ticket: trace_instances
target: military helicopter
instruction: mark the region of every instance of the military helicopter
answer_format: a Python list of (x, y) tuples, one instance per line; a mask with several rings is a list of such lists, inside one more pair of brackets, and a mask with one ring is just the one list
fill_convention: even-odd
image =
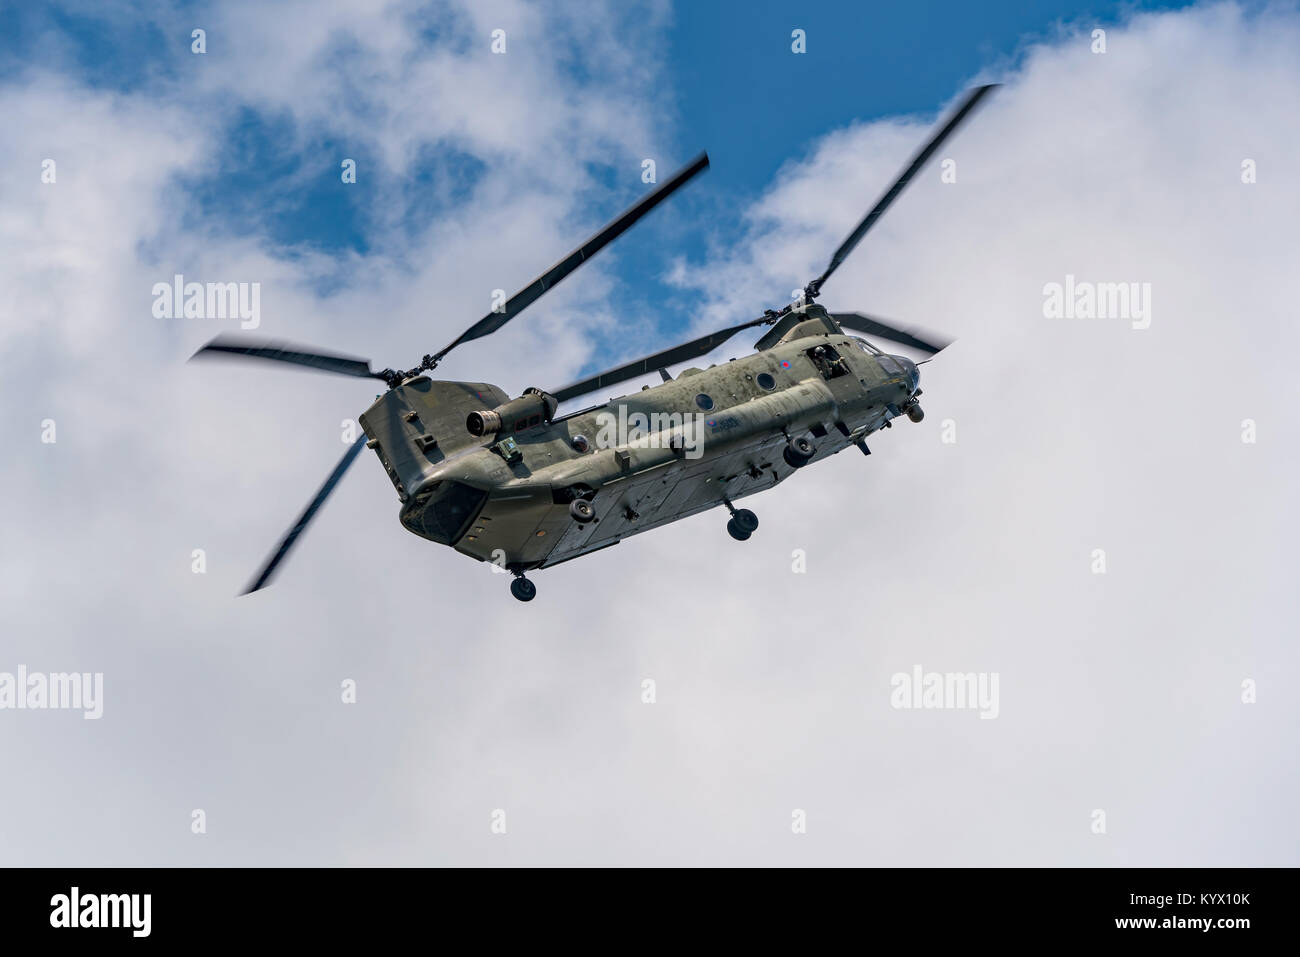
[[(511, 593), (522, 602), (534, 599), (537, 587), (525, 575), (598, 550), (637, 534), (722, 505), (731, 513), (726, 529), (734, 540), (745, 541), (759, 528), (755, 513), (734, 503), (782, 481), (808, 465), (854, 445), (869, 456), (866, 438), (901, 416), (921, 422), (918, 363), (885, 352), (847, 329), (934, 355), (950, 343), (864, 314), (829, 312), (815, 301), (825, 283), (917, 173), (993, 88), (988, 84), (971, 90), (834, 253), (826, 269), (784, 308), (548, 391), (530, 387), (515, 399), (489, 383), (435, 380), (427, 375), (455, 347), (497, 331), (709, 165), (703, 153), (512, 297), (412, 369), (373, 371), (366, 360), (275, 342), (218, 336), (194, 356), (242, 357), (286, 363), (335, 374), (380, 380), (388, 387), (358, 419), (365, 433), (350, 447), (243, 593), (264, 588), (364, 446), (374, 451), (398, 493), (401, 524), (416, 535), (512, 572)], [(691, 367), (672, 377), (667, 368), (708, 354), (742, 330), (769, 325), (752, 354), (704, 369)], [(658, 371), (663, 381), (633, 394), (557, 418), (559, 404)]]

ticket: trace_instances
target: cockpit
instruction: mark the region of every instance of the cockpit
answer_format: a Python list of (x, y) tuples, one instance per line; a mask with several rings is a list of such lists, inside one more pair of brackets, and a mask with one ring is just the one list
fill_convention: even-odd
[(906, 357), (902, 356), (877, 353), (876, 360), (887, 376), (909, 379), (911, 390), (915, 390), (919, 382), (919, 371), (915, 363)]

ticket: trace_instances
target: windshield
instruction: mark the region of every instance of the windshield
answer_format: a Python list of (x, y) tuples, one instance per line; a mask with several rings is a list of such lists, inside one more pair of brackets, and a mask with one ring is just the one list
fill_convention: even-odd
[(903, 368), (892, 355), (881, 354), (877, 356), (877, 361), (886, 374), (892, 376), (902, 376), (906, 373)]

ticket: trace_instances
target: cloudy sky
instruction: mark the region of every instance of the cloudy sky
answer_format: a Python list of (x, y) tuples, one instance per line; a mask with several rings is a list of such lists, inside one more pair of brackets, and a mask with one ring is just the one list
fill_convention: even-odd
[[(0, 14), (0, 379), (8, 454), (0, 460), (0, 672), (103, 672), (103, 713), (0, 709), (0, 864), (455, 864), (1299, 865), (1294, 563), (1297, 325), (1296, 221), (1300, 218), (1300, 13), (1294, 4), (1179, 6), (1056, 3), (964, 13), (931, 3), (884, 15), (828, 4), (566, 7), (505, 2), (229, 4), (58, 4)], [(457, 350), (440, 375), (543, 388), (779, 305), (812, 276), (962, 90), (992, 80), (1004, 86), (945, 150), (956, 182), (930, 166), (826, 287), (823, 303), (947, 331), (959, 341), (922, 369), (927, 419), (900, 426), (749, 501), (763, 525), (742, 545), (711, 512), (535, 576), (538, 599), (512, 601), (503, 576), (402, 530), (391, 486), (371, 455), (359, 460), (270, 590), (234, 597), (343, 451), (342, 428), (372, 400), (372, 386), (293, 371), (184, 362), (235, 320), (155, 318), (152, 287), (171, 278), (261, 284), (259, 333), (410, 366), (488, 310), (493, 288), (517, 289), (641, 193), (644, 158), (666, 172), (706, 147), (713, 169), (502, 333)], [(893, 708), (890, 677), (916, 669), (998, 675), (999, 713)], [(1048, 317), (1044, 288), (1067, 280), (1148, 288), (1145, 319)]]

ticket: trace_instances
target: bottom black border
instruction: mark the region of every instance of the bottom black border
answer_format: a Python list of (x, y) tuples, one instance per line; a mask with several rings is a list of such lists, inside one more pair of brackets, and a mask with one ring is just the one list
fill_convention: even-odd
[[(1137, 868), (1133, 869), (564, 869), (51, 869), (0, 869), (0, 917), (7, 942), (38, 938), (44, 943), (63, 937), (81, 944), (194, 940), (213, 943), (258, 940), (383, 941), (434, 930), (554, 935), (558, 931), (580, 939), (623, 926), (629, 937), (668, 946), (665, 929), (698, 925), (702, 932), (766, 935), (781, 929), (815, 935), (843, 927), (865, 940), (899, 936), (920, 941), (1068, 940), (1101, 937), (1187, 942), (1199, 938), (1223, 943), (1287, 933), (1298, 881), (1296, 869)], [(149, 895), (149, 936), (137, 936), (131, 928), (53, 927), (51, 920), (68, 922), (73, 886), (88, 919), (100, 910), (97, 895)], [(122, 897), (107, 904), (126, 919)]]

